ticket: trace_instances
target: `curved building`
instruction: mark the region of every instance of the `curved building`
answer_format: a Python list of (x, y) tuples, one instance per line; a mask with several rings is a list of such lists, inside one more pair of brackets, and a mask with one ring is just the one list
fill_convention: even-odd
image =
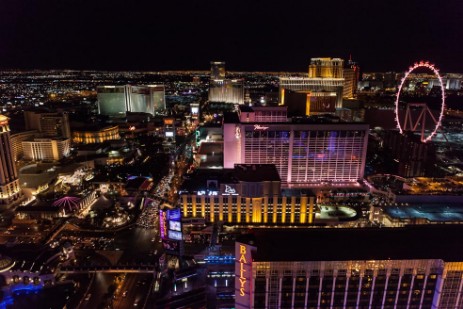
[(116, 140), (120, 139), (119, 131), (119, 127), (117, 126), (111, 126), (100, 128), (90, 128), (83, 130), (77, 131), (73, 131), (73, 143), (82, 143), (86, 144), (97, 143), (102, 143), (106, 141), (112, 140)]

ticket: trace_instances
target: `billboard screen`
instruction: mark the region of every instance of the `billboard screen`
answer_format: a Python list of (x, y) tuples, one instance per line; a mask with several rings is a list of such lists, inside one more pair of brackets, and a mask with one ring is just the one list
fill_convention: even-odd
[(178, 221), (169, 221), (169, 230), (180, 231), (181, 231), (181, 223)]
[(169, 230), (168, 231), (168, 238), (174, 240), (182, 240), (182, 233), (177, 231)]
[(181, 219), (181, 212), (179, 208), (175, 208), (177, 209), (170, 209), (168, 210), (168, 214), (167, 216), (169, 221), (180, 221)]
[(173, 252), (177, 252), (179, 249), (179, 242), (170, 240), (165, 239), (167, 240), (162, 240), (163, 247), (165, 250)]

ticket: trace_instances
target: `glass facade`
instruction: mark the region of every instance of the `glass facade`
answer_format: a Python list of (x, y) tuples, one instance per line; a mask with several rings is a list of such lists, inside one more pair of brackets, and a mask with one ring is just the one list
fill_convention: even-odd
[(132, 112), (136, 112), (149, 113), (153, 115), (158, 111), (165, 109), (165, 89), (163, 85), (141, 85), (135, 86), (127, 85), (125, 86), (103, 86), (97, 87), (97, 92), (99, 113), (105, 115), (110, 115), (125, 114), (127, 111)]
[(124, 113), (127, 111), (126, 88), (125, 86), (102, 86), (97, 88), (97, 95), (99, 111), (99, 114), (106, 115), (112, 115)]

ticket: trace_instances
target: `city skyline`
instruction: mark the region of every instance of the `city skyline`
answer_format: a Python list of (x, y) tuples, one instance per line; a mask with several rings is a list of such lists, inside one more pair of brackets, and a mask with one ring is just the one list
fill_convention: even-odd
[(50, 1), (46, 3), (5, 3), (0, 14), (0, 39), (2, 43), (0, 49), (1, 69), (84, 69), (119, 70), (207, 70), (210, 60), (226, 61), (228, 71), (307, 71), (306, 64), (311, 57), (337, 57), (348, 59), (350, 55), (359, 62), (363, 71), (403, 71), (412, 63), (423, 59), (435, 63), (443, 72), (463, 72), (463, 66), (456, 57), (463, 52), (463, 46), (454, 43), (463, 35), (463, 31), (459, 25), (461, 4), (456, 1), (447, 1), (438, 5), (429, 0), (417, 1), (377, 3), (366, 1), (351, 3), (336, 1), (331, 4), (332, 10), (321, 3), (307, 3), (299, 1), (290, 5), (264, 3), (259, 1), (251, 3), (236, 2), (228, 6), (210, 1), (198, 3), (190, 2), (158, 3), (143, 1), (133, 4), (117, 1), (101, 1), (96, 4), (89, 1)]
[(369, 308), (448, 309), (463, 308), (463, 150), (463, 64), (457, 56), (463, 54), (461, 4), (454, 0), (442, 4), (432, 0), (348, 1), (235, 2), (193, 1), (61, 0), (31, 1), (0, 0), (0, 308), (176, 308), (209, 309)]

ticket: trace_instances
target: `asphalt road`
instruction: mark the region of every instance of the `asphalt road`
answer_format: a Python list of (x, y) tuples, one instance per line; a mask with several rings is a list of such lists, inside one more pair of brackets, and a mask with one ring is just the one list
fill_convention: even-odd
[(152, 274), (127, 274), (118, 294), (113, 302), (113, 309), (138, 308), (143, 308), (144, 305), (149, 293), (149, 289), (154, 278)]
[(112, 274), (96, 273), (95, 278), (92, 283), (88, 290), (84, 295), (80, 304), (76, 309), (104, 308), (105, 300), (109, 298), (107, 292), (108, 294), (108, 289), (111, 284), (114, 280), (116, 274)]

